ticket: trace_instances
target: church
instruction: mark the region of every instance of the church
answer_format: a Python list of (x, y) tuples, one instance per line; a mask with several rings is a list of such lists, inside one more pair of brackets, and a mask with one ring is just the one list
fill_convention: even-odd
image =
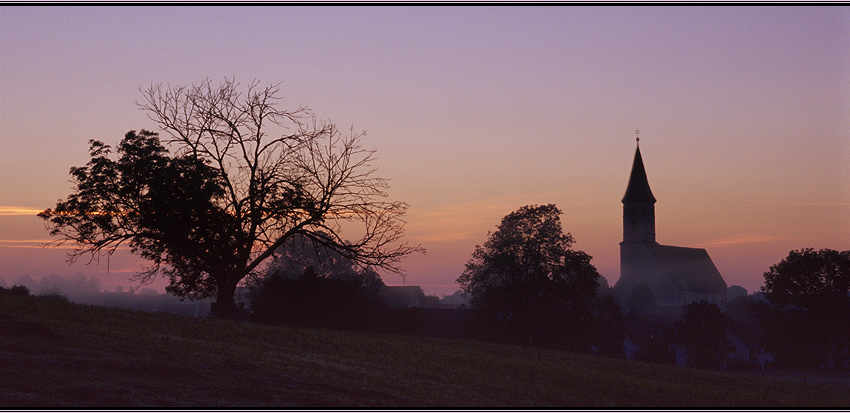
[(638, 139), (634, 160), (626, 192), (622, 200), (623, 206), (623, 240), (620, 244), (620, 277), (613, 289), (624, 306), (638, 287), (649, 288), (658, 308), (677, 308), (703, 300), (724, 307), (726, 300), (726, 283), (705, 249), (662, 245), (656, 242), (655, 225), (655, 199), (650, 188), (640, 151)]

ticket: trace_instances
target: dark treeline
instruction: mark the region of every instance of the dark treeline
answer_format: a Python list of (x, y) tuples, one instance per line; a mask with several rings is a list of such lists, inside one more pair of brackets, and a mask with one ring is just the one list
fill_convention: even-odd
[[(729, 287), (730, 299), (724, 308), (705, 302), (694, 303), (677, 310), (658, 308), (650, 292), (636, 295), (623, 308), (611, 293), (605, 279), (600, 277), (593, 295), (579, 319), (554, 310), (516, 315), (487, 309), (440, 305), (435, 296), (429, 301), (417, 286), (396, 289), (417, 292), (421, 295), (414, 307), (399, 306), (400, 298), (391, 296), (393, 288), (387, 288), (376, 273), (355, 266), (332, 252), (304, 243), (299, 246), (289, 242), (265, 273), (255, 279), (245, 291), (241, 314), (244, 321), (286, 326), (420, 335), (434, 337), (474, 340), (566, 350), (603, 356), (712, 369), (742, 370), (816, 368), (824, 366), (848, 368), (849, 339), (847, 318), (847, 296), (830, 289), (831, 284), (841, 286), (844, 252), (796, 250), (765, 274), (773, 281), (766, 283), (765, 291), (748, 294), (737, 286)], [(181, 301), (172, 296), (146, 290), (140, 294), (129, 292), (101, 292), (89, 296), (87, 303), (198, 316), (209, 316), (210, 300), (202, 302)], [(803, 288), (797, 291), (824, 296), (803, 298), (802, 302), (814, 303), (812, 309), (780, 302), (776, 295), (780, 276), (788, 276), (788, 261), (816, 266), (819, 261), (829, 263), (820, 275), (832, 281), (821, 283), (821, 291)], [(44, 278), (33, 293), (61, 300), (69, 300), (58, 285), (62, 277), (53, 276)], [(76, 291), (91, 290), (97, 279), (78, 275), (64, 282), (78, 287)], [(30, 295), (31, 289), (22, 285), (0, 286), (1, 294)]]
[(523, 207), (505, 217), (483, 246), (478, 246), (458, 281), (469, 300), (470, 309), (389, 308), (381, 293), (382, 283), (376, 273), (356, 267), (339, 256), (302, 242), (298, 248), (291, 242), (252, 290), (252, 311), (248, 317), (257, 321), (298, 326), (397, 332), (535, 346), (608, 356), (713, 369), (753, 370), (771, 368), (850, 367), (850, 253), (827, 250), (793, 250), (786, 259), (766, 271), (763, 291), (748, 295), (741, 286), (728, 287), (729, 301), (722, 307), (702, 300), (676, 309), (657, 306), (649, 288), (638, 284), (624, 306), (612, 295), (606, 280), (597, 273), (586, 253), (571, 249), (572, 236), (562, 232), (558, 216), (562, 213), (553, 205)]
[(761, 291), (747, 295), (741, 287), (733, 286), (728, 289), (729, 298), (724, 308), (704, 302), (693, 303), (678, 311), (657, 308), (651, 293), (645, 286), (636, 286), (626, 307), (624, 327), (635, 359), (661, 363), (675, 363), (683, 358), (689, 366), (715, 369), (754, 370), (769, 368), (787, 369), (850, 368), (850, 251), (801, 249), (790, 252), (788, 256), (765, 272), (765, 284)]

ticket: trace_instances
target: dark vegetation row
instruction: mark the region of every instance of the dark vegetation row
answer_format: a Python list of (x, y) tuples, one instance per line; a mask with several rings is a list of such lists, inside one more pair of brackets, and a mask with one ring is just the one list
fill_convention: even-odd
[[(488, 309), (389, 308), (381, 292), (383, 283), (376, 273), (360, 270), (330, 252), (298, 246), (297, 254), (282, 253), (264, 276), (258, 279), (248, 290), (248, 305), (238, 313), (243, 321), (283, 326), (416, 335), (444, 338), (473, 340), (569, 351), (621, 359), (626, 358), (664, 364), (686, 364), (691, 367), (731, 370), (797, 369), (838, 367), (847, 350), (841, 340), (849, 323), (838, 299), (828, 308), (829, 300), (815, 300), (820, 307), (810, 310), (794, 306), (771, 304), (762, 293), (737, 296), (723, 309), (705, 302), (692, 304), (679, 311), (656, 308), (650, 292), (637, 289), (623, 310), (602, 279), (586, 307), (516, 314)], [(776, 283), (776, 273), (789, 262), (819, 260), (840, 263), (841, 255), (806, 250), (795, 252), (767, 275)], [(741, 340), (747, 353), (768, 352), (771, 357), (767, 362), (756, 354), (737, 355), (730, 338)], [(27, 287), (0, 288), (0, 294), (29, 295)], [(48, 298), (67, 301), (64, 296), (53, 292)]]
[(138, 408), (163, 407), (290, 407), (553, 407), (846, 407), (850, 402), (846, 387), (776, 380), (745, 373), (719, 372), (598, 357), (524, 346), (510, 346), (466, 340), (447, 340), (417, 336), (285, 327), (210, 318), (198, 318), (67, 303), (59, 296), (39, 297), (25, 296), (20, 288), (0, 294), (0, 406), (53, 408), (76, 407)]
[(623, 305), (590, 263), (591, 257), (582, 251), (571, 249), (572, 236), (561, 231), (560, 210), (553, 205), (526, 206), (506, 216), (482, 246), (477, 246), (459, 281), (472, 309), (445, 310), (413, 308), (388, 308), (380, 292), (384, 283), (374, 271), (358, 267), (338, 254), (295, 237), (283, 246), (265, 275), (250, 285), (250, 305), (242, 317), (259, 322), (302, 327), (315, 327), (427, 335), (435, 337), (467, 339), (554, 349), (611, 357), (712, 369), (741, 370), (819, 368), (850, 368), (850, 251), (804, 249), (790, 252), (788, 257), (765, 272), (765, 291), (736, 297), (722, 307), (701, 300), (680, 308), (657, 307), (651, 291), (647, 285), (637, 285)]

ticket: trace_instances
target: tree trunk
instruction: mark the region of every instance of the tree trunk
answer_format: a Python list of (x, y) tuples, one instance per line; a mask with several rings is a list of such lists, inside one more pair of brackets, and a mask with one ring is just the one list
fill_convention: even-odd
[(229, 280), (225, 282), (219, 282), (217, 288), (216, 301), (212, 304), (211, 309), (212, 316), (219, 318), (235, 318), (238, 314), (234, 299), (235, 291), (238, 282), (230, 282)]

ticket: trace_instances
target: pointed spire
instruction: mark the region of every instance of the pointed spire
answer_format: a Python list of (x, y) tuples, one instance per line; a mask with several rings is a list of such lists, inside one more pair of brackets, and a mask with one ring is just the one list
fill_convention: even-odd
[[(653, 195), (649, 186), (648, 181), (639, 148), (639, 137), (636, 137), (637, 146), (631, 174), (626, 192), (621, 202), (650, 202), (654, 204), (656, 200)], [(639, 135), (639, 130), (635, 132)]]

